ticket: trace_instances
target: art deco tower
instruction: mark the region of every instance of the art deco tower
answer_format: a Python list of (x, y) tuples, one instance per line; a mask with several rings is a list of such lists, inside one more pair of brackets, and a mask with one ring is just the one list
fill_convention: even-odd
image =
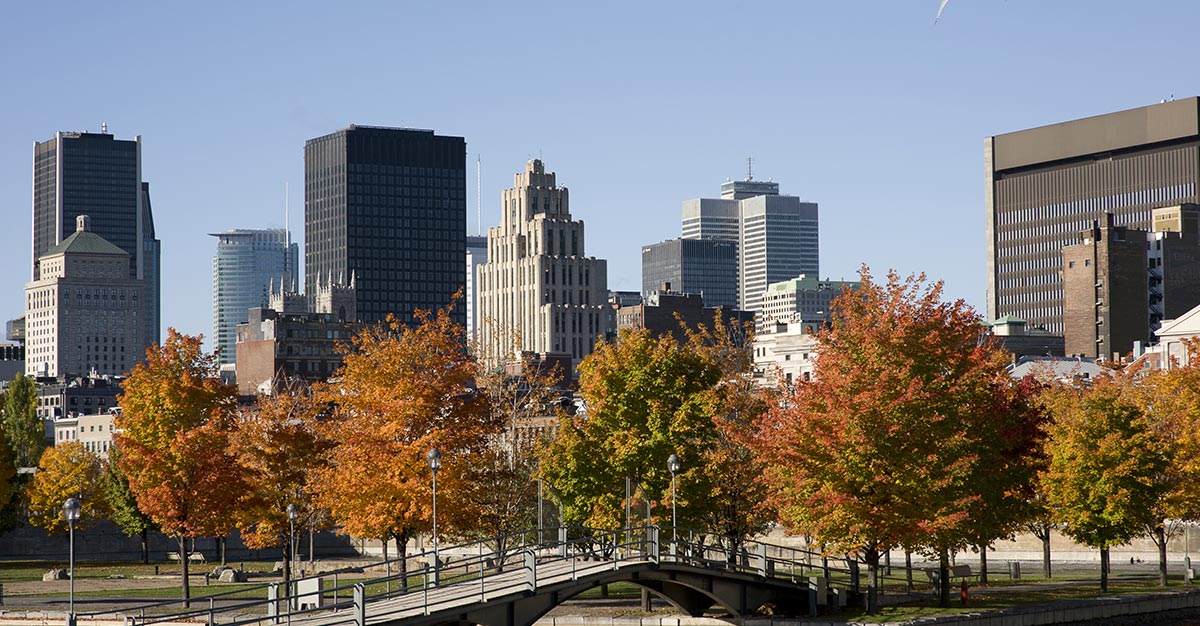
[(479, 311), (482, 344), (489, 356), (502, 358), (509, 351), (508, 338), (517, 337), (521, 351), (569, 353), (575, 366), (594, 349), (595, 342), (604, 336), (607, 295), (606, 261), (584, 255), (584, 222), (572, 219), (567, 188), (556, 186), (555, 173), (546, 171), (540, 159), (528, 162), (524, 172), (515, 175), (514, 187), (503, 192), (501, 226), (489, 228), (487, 262), (479, 266)]

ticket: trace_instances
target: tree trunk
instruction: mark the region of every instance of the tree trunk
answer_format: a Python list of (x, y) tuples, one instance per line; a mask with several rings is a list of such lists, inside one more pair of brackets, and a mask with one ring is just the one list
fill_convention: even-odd
[(907, 593), (912, 593), (913, 589), (913, 577), (911, 556), (911, 552), (906, 549), (905, 552), (906, 587)]
[(407, 545), (409, 540), (409, 536), (407, 532), (403, 532), (396, 537), (398, 558), (400, 558), (400, 584), (399, 586), (401, 593), (406, 592), (408, 587), (407, 550)]
[(226, 565), (226, 556), (227, 536), (218, 538), (218, 546), (220, 563), (221, 567)]
[(1043, 562), (1043, 575), (1048, 580), (1052, 578), (1050, 529), (1046, 527), (1044, 534), (1040, 535), (1040, 538), (1042, 542)]
[(183, 535), (179, 535), (178, 541), (180, 550), (179, 552), (182, 568), (182, 598), (184, 608), (190, 608), (189, 564), (189, 554), (187, 550), (187, 537)]
[(1163, 523), (1159, 523), (1154, 530), (1155, 542), (1157, 544), (1159, 560), (1159, 584), (1164, 587), (1168, 585), (1167, 554), (1166, 555), (1167, 540), (1165, 532), (1165, 527)]
[(878, 590), (880, 553), (878, 549), (873, 547), (868, 547), (864, 552), (864, 560), (866, 561), (868, 569), (867, 592), (867, 603), (866, 610), (867, 614), (874, 614), (878, 612), (879, 606)]
[(949, 562), (949, 556), (947, 550), (943, 549), (939, 551), (939, 606), (948, 608), (950, 599)]
[(1101, 593), (1107, 593), (1108, 589), (1108, 572), (1109, 550), (1107, 546), (1100, 548), (1101, 572)]
[(141, 539), (141, 546), (142, 560), (143, 564), (148, 564), (148, 558), (149, 554), (148, 545), (148, 529), (143, 528), (143, 529), (140, 535)]
[(979, 581), (980, 585), (988, 585), (987, 547), (985, 543), (984, 545), (979, 546), (980, 560), (980, 566)]

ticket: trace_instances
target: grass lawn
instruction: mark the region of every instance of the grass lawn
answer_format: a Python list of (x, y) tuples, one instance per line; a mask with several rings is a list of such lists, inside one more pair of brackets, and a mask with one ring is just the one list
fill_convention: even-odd
[[(134, 578), (138, 576), (165, 575), (179, 575), (183, 570), (178, 562), (154, 562), (147, 564), (124, 562), (101, 562), (89, 561), (75, 563), (76, 579), (99, 579), (122, 576), (126, 578)], [(66, 568), (69, 564), (50, 561), (0, 561), (0, 584), (18, 582), (40, 581), (45, 573), (53, 568)], [(244, 566), (246, 571), (263, 573), (272, 571), (275, 561), (262, 561), (260, 562), (231, 562), (227, 565), (240, 568)], [(201, 576), (207, 572), (211, 572), (219, 563), (190, 563), (189, 573), (194, 576)]]

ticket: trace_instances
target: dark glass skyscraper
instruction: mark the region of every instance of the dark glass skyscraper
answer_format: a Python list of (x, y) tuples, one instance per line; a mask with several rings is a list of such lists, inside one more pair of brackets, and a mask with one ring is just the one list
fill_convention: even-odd
[[(401, 322), (412, 323), (416, 309), (436, 310), (446, 305), (465, 284), (466, 238), (465, 139), (437, 135), (431, 130), (352, 126), (305, 142), (305, 290), (312, 293), (319, 279), (348, 282), (354, 276), (357, 286), (357, 309), (360, 321), (377, 322), (393, 312)], [(465, 323), (466, 305), (461, 302), (454, 309), (454, 320)]]
[(149, 344), (159, 340), (160, 300), (159, 282), (160, 242), (156, 239), (149, 196), (149, 185), (141, 180), (141, 136), (131, 140), (118, 140), (108, 133), (59, 132), (51, 140), (34, 144), (33, 237), (32, 280), (40, 280), (39, 257), (76, 231), (76, 217), (90, 215), (90, 230), (130, 254), (130, 278), (144, 280), (146, 306), (144, 339)]
[(738, 303), (737, 294), (738, 280), (736, 242), (712, 239), (685, 239), (679, 238), (642, 247), (642, 296), (647, 297), (651, 292), (659, 291), (664, 283), (670, 283), (672, 291), (685, 294), (699, 294), (703, 296), (703, 306), (735, 308)]

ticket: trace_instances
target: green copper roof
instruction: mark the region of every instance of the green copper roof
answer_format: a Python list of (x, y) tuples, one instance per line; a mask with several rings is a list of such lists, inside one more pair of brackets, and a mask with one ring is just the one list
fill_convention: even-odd
[(78, 254), (100, 254), (128, 256), (128, 253), (97, 234), (89, 231), (77, 231), (49, 250), (42, 256), (49, 256), (67, 253)]
[(1027, 321), (1012, 315), (1006, 315), (992, 322), (992, 326), (1011, 324), (1026, 324)]

